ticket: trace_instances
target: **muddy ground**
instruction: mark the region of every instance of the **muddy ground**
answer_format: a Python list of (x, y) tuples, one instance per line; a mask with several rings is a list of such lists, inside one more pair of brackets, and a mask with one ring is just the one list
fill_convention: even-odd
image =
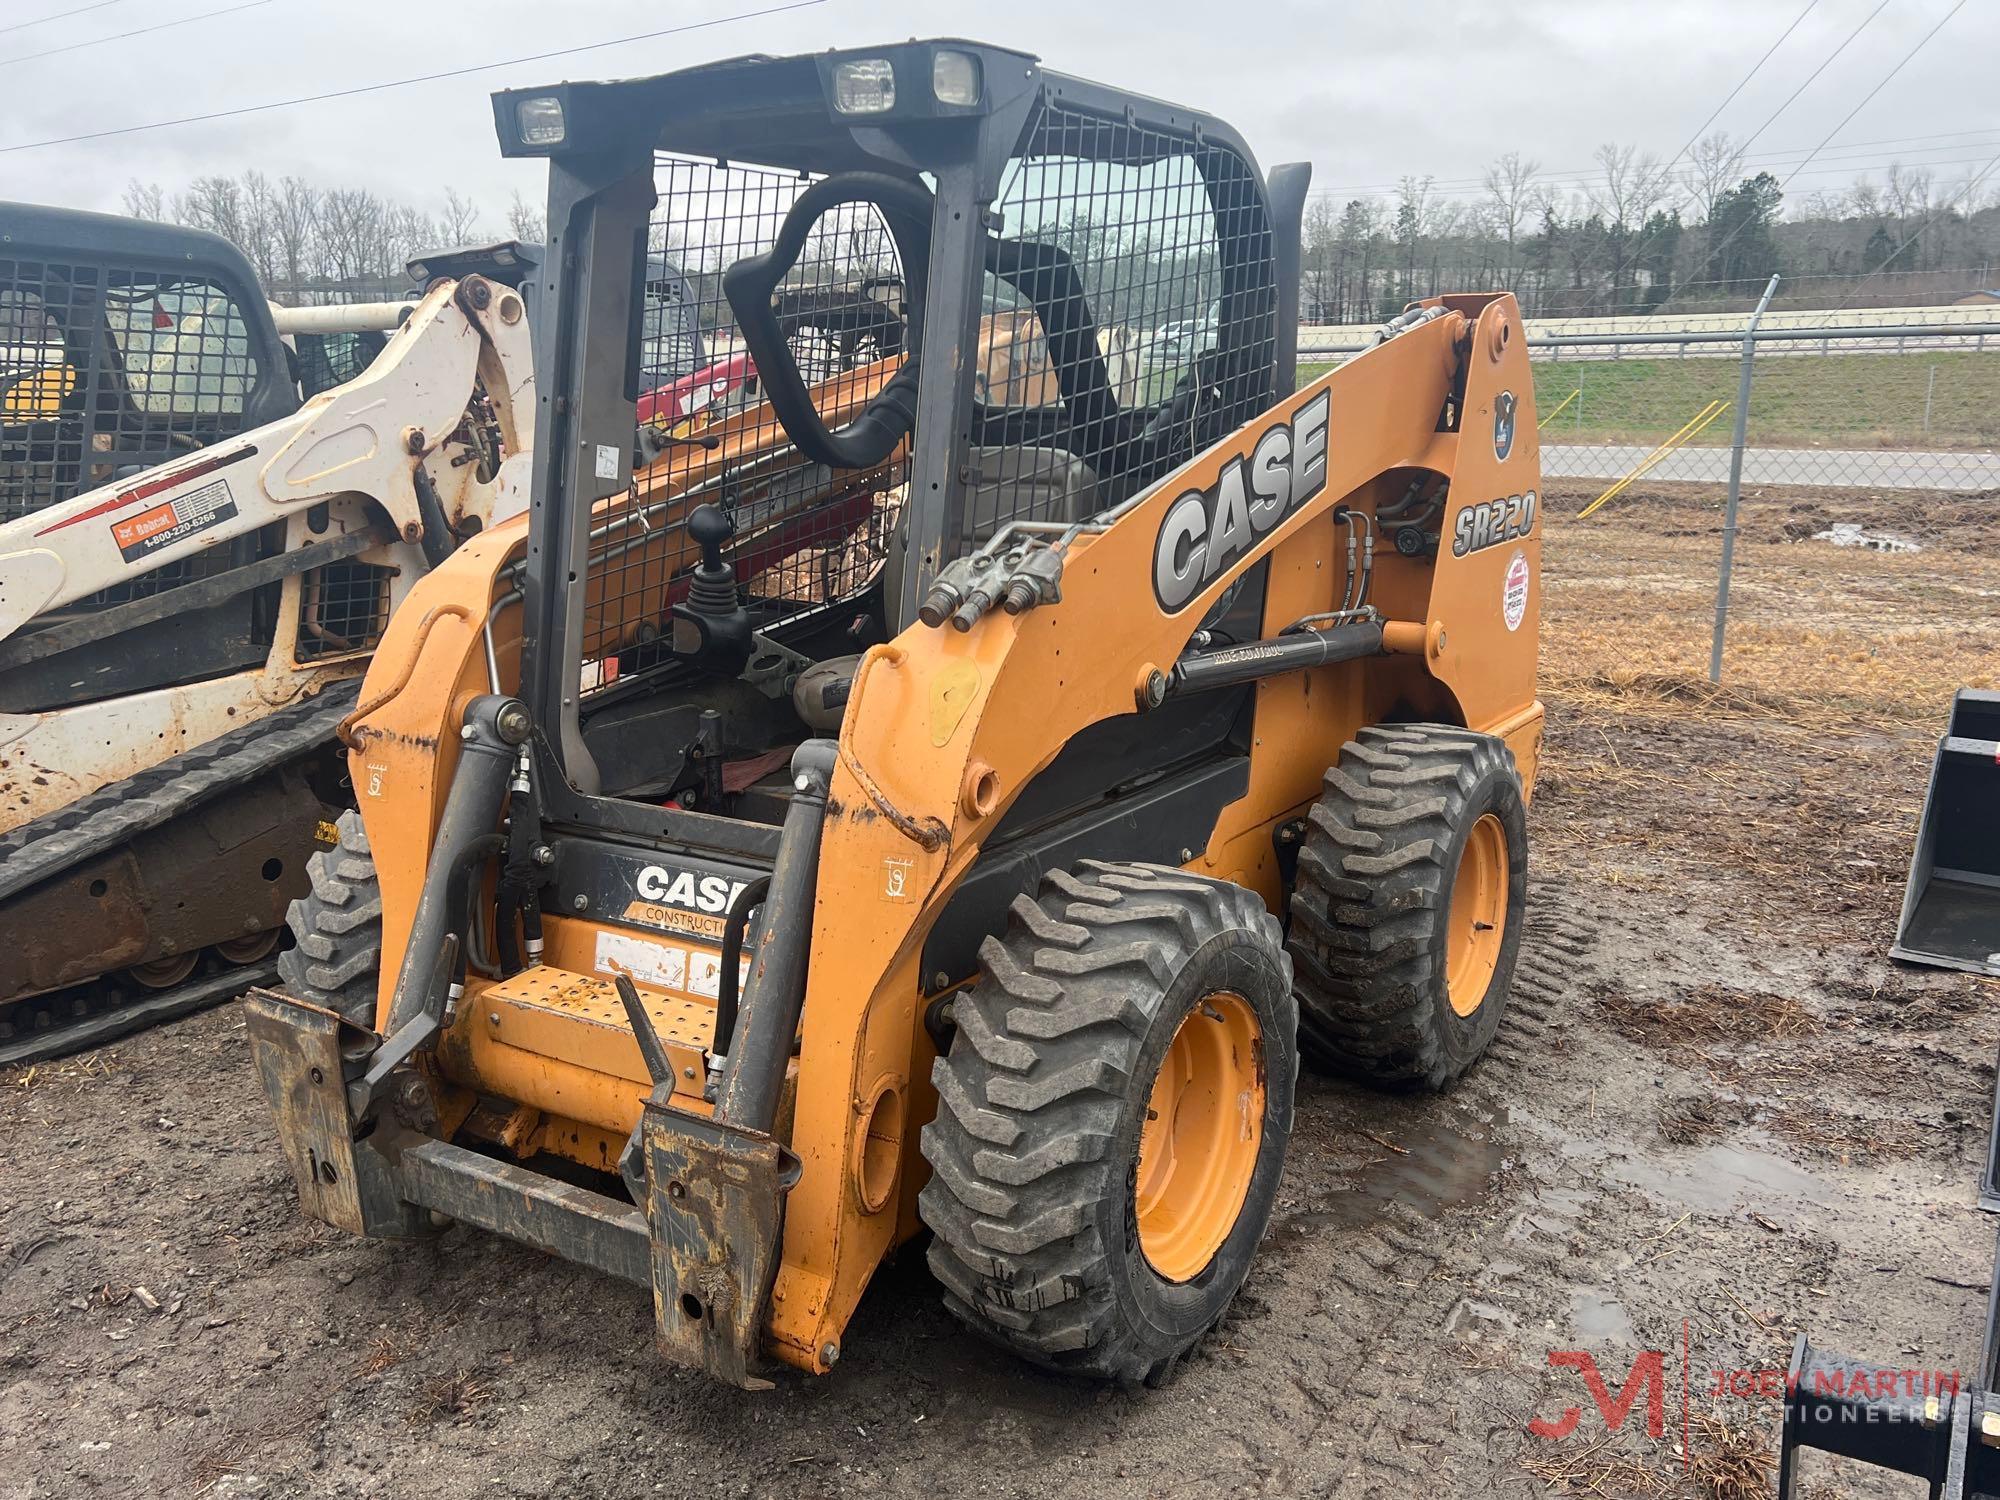
[[(1576, 495), (1550, 497), (1544, 635), (1551, 739), (1534, 813), (1534, 909), (1509, 1020), (1486, 1061), (1448, 1098), (1386, 1098), (1336, 1080), (1305, 1077), (1285, 1185), (1262, 1257), (1225, 1330), (1166, 1391), (1127, 1395), (1073, 1385), (1011, 1363), (954, 1326), (914, 1254), (877, 1278), (834, 1374), (753, 1396), (717, 1388), (655, 1361), (644, 1294), (463, 1229), (416, 1250), (357, 1242), (302, 1219), (252, 1080), (242, 1023), (228, 1007), (63, 1064), (0, 1078), (0, 1500), (91, 1495), (569, 1496), (922, 1494), (1745, 1495), (1769, 1493), (1774, 1402), (1709, 1394), (1715, 1370), (1782, 1370), (1795, 1332), (1898, 1368), (1972, 1369), (1977, 1359), (1993, 1230), (1972, 1206), (1992, 1086), (2000, 987), (1886, 962), (1930, 746), (1953, 682), (1993, 669), (2000, 573), (1989, 512), (1856, 495), (1755, 497), (1747, 510), (1729, 688), (1702, 687), (1716, 523), (1713, 496), (1653, 492), (1576, 523)], [(1644, 1400), (1611, 1438), (1576, 1373), (1550, 1368), (1550, 1351), (1590, 1350), (1615, 1386), (1643, 1349), (1662, 1352), (1664, 1427), (1647, 1437)], [(1887, 518), (1930, 543), (1914, 556), (1846, 553), (1808, 540), (1821, 521)], [(1823, 1463), (1825, 1496), (1909, 1493)], [(1559, 1441), (1526, 1430), (1572, 1405), (1583, 1418)]]

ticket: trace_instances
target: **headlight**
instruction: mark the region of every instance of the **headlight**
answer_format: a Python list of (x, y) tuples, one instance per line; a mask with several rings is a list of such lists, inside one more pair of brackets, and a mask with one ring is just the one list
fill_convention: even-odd
[(842, 114), (879, 114), (893, 109), (896, 101), (895, 76), (887, 59), (855, 59), (837, 63), (833, 75), (835, 108)]
[(974, 106), (980, 101), (981, 77), (979, 60), (971, 54), (953, 50), (940, 50), (934, 55), (933, 72), (933, 95), (939, 103), (958, 106)]
[(561, 144), (565, 137), (565, 123), (561, 99), (551, 96), (540, 96), (520, 100), (516, 108), (517, 127), (521, 144), (529, 146), (553, 146)]

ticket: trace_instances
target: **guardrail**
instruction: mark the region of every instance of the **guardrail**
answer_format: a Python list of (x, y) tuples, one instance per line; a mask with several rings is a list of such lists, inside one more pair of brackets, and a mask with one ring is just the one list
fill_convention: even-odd
[[(1738, 348), (1747, 338), (1754, 344), (1816, 344), (1891, 342), (1903, 350), (1911, 340), (1922, 340), (1924, 348), (1967, 346), (1983, 350), (1987, 336), (2000, 336), (2000, 322), (1943, 324), (1864, 325), (1821, 328), (1770, 328), (1703, 331), (1626, 332), (1598, 334), (1529, 335), (1526, 342), (1531, 351), (1597, 348), (1615, 351), (1602, 358), (1618, 358), (1623, 347), (1719, 345)], [(1361, 353), (1373, 344), (1360, 342), (1301, 344), (1297, 352), (1302, 359)]]

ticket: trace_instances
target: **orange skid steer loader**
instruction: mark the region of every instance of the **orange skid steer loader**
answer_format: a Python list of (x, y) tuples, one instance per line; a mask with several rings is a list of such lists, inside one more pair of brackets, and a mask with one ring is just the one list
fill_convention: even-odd
[[(1216, 118), (1051, 72), (1021, 52), (948, 40), (790, 58), (750, 57), (655, 78), (496, 95), (502, 150), (549, 161), (550, 312), (537, 346), (540, 435), (529, 515), (471, 538), (418, 585), (377, 652), (347, 730), (359, 803), (291, 917), (326, 983), (250, 999), (252, 1049), (308, 1213), (362, 1235), (417, 1238), (457, 1220), (650, 1287), (665, 1356), (747, 1387), (775, 1362), (824, 1373), (876, 1266), (921, 1233), (951, 1311), (994, 1342), (1051, 1367), (1129, 1383), (1167, 1379), (1240, 1288), (1279, 1187), (1299, 1059), (1386, 1085), (1442, 1088), (1474, 1063), (1502, 1020), (1527, 900), (1524, 808), (1537, 758), (1538, 461), (1530, 374), (1515, 302), (1497, 293), (1428, 300), (1386, 324), (1375, 347), (1294, 393), (1302, 166), (1262, 173), (1241, 138)], [(646, 329), (635, 311), (649, 244), (685, 265), (711, 346), (753, 358), (762, 399), (634, 438)], [(805, 378), (773, 310), (822, 285), (900, 285), (902, 334), (828, 379)]]

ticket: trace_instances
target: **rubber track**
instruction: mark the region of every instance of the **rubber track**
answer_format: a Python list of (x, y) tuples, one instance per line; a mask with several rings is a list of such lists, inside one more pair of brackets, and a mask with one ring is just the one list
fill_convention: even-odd
[(248, 989), (274, 983), (280, 975), (276, 960), (266, 959), (250, 964), (205, 972), (200, 970), (183, 985), (167, 990), (118, 997), (104, 1004), (96, 994), (83, 999), (84, 1013), (75, 1015), (76, 990), (68, 990), (12, 1002), (5, 1009), (16, 1035), (0, 1040), (0, 1068), (41, 1062), (104, 1045), (125, 1035), (235, 999)]
[(352, 708), (359, 694), (359, 679), (349, 679), (329, 685), (315, 696), (104, 787), (0, 837), (0, 902), (164, 824), (240, 783), (330, 743), (339, 720)]

